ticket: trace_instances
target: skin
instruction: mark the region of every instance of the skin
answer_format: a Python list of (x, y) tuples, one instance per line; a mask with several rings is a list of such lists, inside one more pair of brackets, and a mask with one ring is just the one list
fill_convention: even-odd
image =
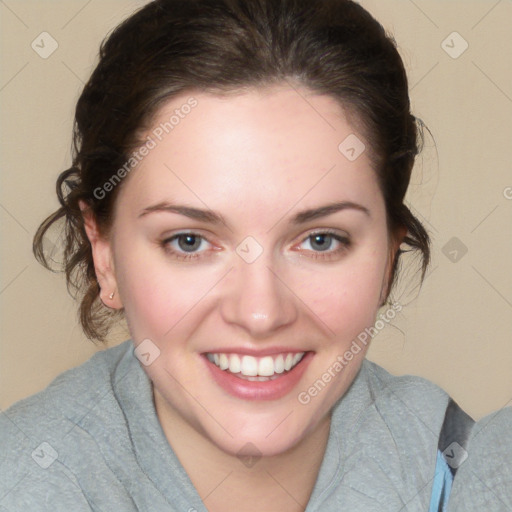
[[(193, 95), (199, 103), (139, 164), (124, 182), (115, 207), (113, 227), (108, 236), (101, 236), (93, 218), (83, 209), (103, 301), (114, 309), (123, 307), (135, 346), (148, 337), (160, 350), (160, 356), (144, 368), (153, 383), (155, 408), (165, 434), (210, 512), (236, 506), (239, 510), (303, 510), (311, 494), (325, 450), (330, 424), (330, 410), (355, 378), (366, 353), (367, 346), (307, 405), (298, 402), (298, 394), (311, 386), (366, 327), (372, 326), (386, 293), (391, 264), (400, 240), (389, 237), (384, 201), (367, 150), (351, 163), (337, 148), (349, 134), (355, 134), (369, 147), (333, 98), (284, 85), (222, 97), (199, 92)], [(211, 379), (202, 354), (228, 347), (264, 350), (278, 345), (315, 354), (296, 388), (280, 400), (243, 400), (229, 395)], [(168, 210), (141, 214), (147, 208), (163, 202), (217, 212), (224, 222), (213, 223), (194, 219)], [(355, 203), (366, 209), (346, 208), (297, 225), (292, 220), (299, 212), (343, 201)], [(235, 250), (247, 236), (253, 237), (264, 251), (253, 263), (246, 263)], [(173, 235), (192, 231), (204, 238), (195, 253), (185, 253)], [(244, 466), (235, 454), (250, 441), (263, 457), (251, 468)], [(152, 126), (165, 122), (192, 94), (171, 99), (158, 113)], [(327, 237), (327, 251), (318, 250), (310, 235), (327, 231), (350, 241), (348, 245)], [(107, 298), (115, 290), (114, 300)]]

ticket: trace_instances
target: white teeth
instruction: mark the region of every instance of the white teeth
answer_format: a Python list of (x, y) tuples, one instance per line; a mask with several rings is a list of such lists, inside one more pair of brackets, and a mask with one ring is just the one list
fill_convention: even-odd
[(275, 373), (279, 373), (277, 374), (283, 373), (284, 369), (284, 359), (282, 355), (278, 355), (274, 362), (274, 369)]
[(305, 353), (301, 352), (298, 353), (291, 353), (281, 354), (259, 358), (247, 355), (240, 356), (236, 354), (216, 353), (206, 353), (207, 359), (223, 370), (228, 370), (232, 373), (247, 377), (250, 381), (261, 381), (268, 380), (268, 377), (272, 377), (290, 370), (301, 361)]
[(254, 357), (246, 355), (242, 357), (241, 364), (240, 372), (244, 375), (249, 376), (258, 376), (258, 361)]
[(226, 370), (229, 366), (229, 361), (227, 356), (225, 355), (227, 354), (221, 354), (220, 353), (218, 366), (219, 366), (221, 370)]
[(233, 373), (239, 373), (241, 370), (241, 366), (240, 359), (238, 355), (234, 354), (229, 357), (229, 371)]
[(274, 373), (274, 364), (273, 360), (271, 356), (267, 356), (260, 359), (258, 365), (258, 375), (261, 376), (272, 376)]
[(252, 381), (258, 381), (262, 382), (265, 381), (273, 380), (278, 377), (276, 376), (269, 377), (261, 376), (251, 376), (247, 377), (243, 377), (247, 380)]

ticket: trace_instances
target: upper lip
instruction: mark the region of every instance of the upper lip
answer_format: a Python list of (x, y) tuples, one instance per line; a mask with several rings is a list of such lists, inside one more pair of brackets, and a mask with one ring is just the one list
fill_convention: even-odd
[(202, 352), (205, 354), (209, 353), (213, 354), (218, 353), (230, 354), (247, 355), (260, 358), (273, 355), (281, 354), (309, 352), (309, 350), (282, 346), (277, 347), (270, 347), (266, 349), (260, 349), (244, 347), (220, 347)]

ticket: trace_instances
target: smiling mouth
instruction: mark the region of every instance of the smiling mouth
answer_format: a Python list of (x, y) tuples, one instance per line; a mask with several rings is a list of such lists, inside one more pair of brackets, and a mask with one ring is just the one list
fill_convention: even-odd
[(261, 357), (260, 358), (248, 355), (231, 354), (223, 353), (206, 353), (207, 359), (221, 370), (222, 370), (244, 380), (261, 382), (274, 380), (285, 375), (301, 362), (306, 352), (289, 352)]

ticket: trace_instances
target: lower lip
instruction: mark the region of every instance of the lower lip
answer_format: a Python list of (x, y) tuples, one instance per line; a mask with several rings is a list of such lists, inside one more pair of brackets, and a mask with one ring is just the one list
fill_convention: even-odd
[(299, 363), (288, 372), (273, 380), (263, 381), (250, 381), (239, 378), (229, 372), (222, 370), (203, 355), (203, 358), (213, 378), (220, 387), (232, 396), (246, 400), (276, 400), (283, 397), (292, 391), (295, 386), (297, 385), (314, 355), (314, 352), (307, 352)]

